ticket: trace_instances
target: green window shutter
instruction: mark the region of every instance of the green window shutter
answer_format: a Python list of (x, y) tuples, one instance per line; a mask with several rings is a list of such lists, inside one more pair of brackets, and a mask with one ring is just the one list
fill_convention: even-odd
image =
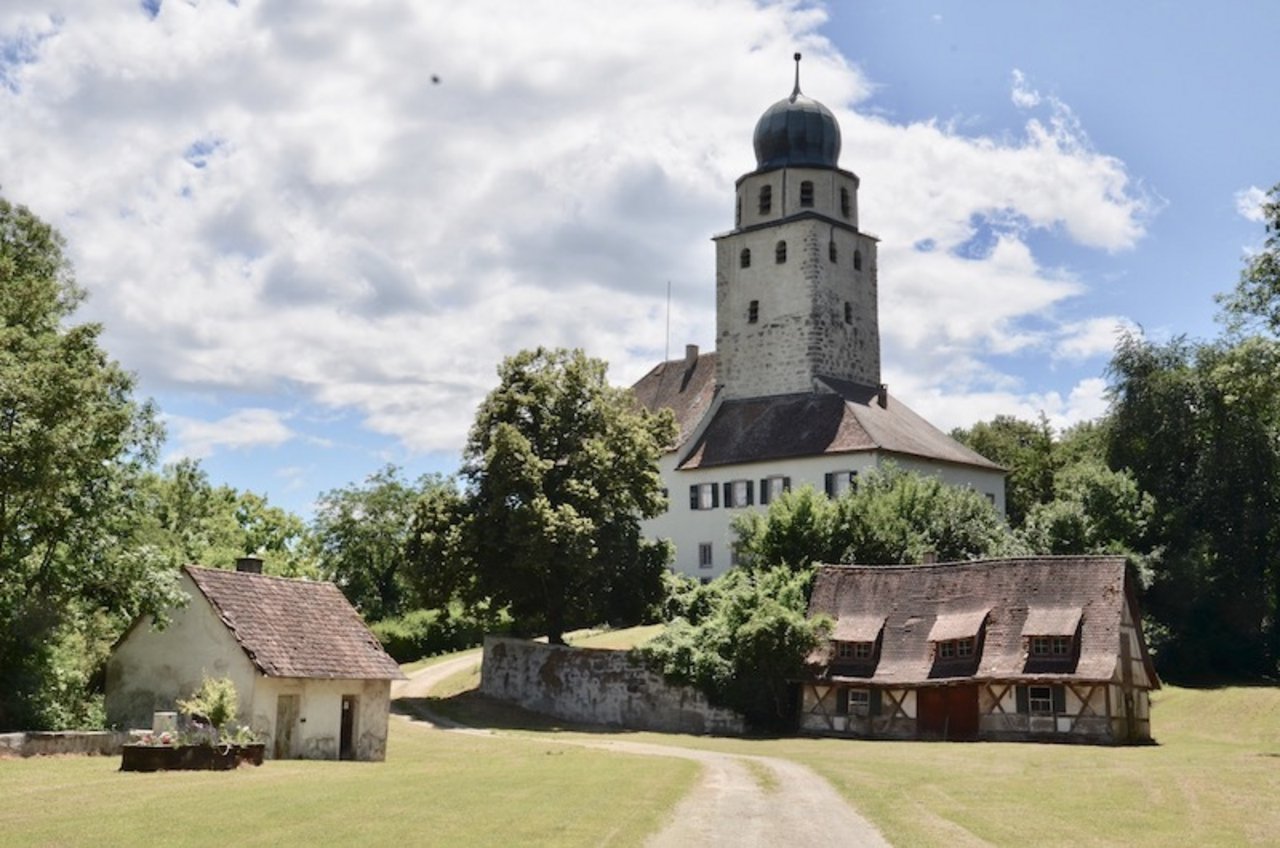
[(1027, 687), (1024, 685), (1018, 685), (1016, 688), (1016, 711), (1020, 714), (1029, 714), (1029, 700)]
[(833, 496), (835, 475), (832, 473), (824, 473), (824, 488), (825, 494), (829, 497)]
[(712, 483), (711, 488), (712, 499), (711, 508), (718, 508), (720, 505), (719, 488), (716, 484)]
[(768, 478), (762, 478), (760, 481), (760, 505), (768, 505), (770, 501), (770, 497)]
[(754, 502), (754, 481), (748, 480), (746, 482), (746, 506), (751, 506)]
[(691, 510), (699, 510), (699, 501), (698, 484), (690, 485), (690, 506)]
[(1051, 686), (1053, 710), (1055, 714), (1062, 714), (1066, 712), (1065, 695), (1065, 687), (1061, 685)]
[(881, 714), (882, 710), (882, 691), (878, 689), (871, 689), (869, 699), (869, 711), (871, 716), (877, 716)]
[(735, 506), (733, 498), (732, 483), (722, 483), (723, 493), (723, 501), (726, 508), (730, 508)]
[(841, 715), (847, 715), (849, 710), (849, 695), (848, 690), (844, 688), (837, 689), (836, 708), (836, 714)]

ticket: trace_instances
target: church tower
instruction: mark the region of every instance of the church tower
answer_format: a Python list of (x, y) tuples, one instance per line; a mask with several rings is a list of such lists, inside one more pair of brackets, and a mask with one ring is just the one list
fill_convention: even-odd
[(880, 385), (880, 351), (877, 309), (876, 238), (858, 230), (857, 175), (838, 166), (841, 138), (838, 124), (826, 106), (800, 93), (798, 52), (793, 94), (768, 108), (756, 124), (754, 139), (757, 169), (737, 179), (735, 229), (716, 237), (716, 279), (718, 380), (725, 400), (818, 391), (814, 378), (822, 376), (872, 387)]

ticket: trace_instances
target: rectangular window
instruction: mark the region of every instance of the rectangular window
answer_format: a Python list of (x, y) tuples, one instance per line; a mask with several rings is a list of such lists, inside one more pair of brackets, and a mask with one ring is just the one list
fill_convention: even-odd
[(974, 640), (971, 638), (961, 639), (956, 641), (956, 653), (957, 657), (972, 657), (974, 650)]
[(758, 211), (761, 215), (770, 213), (771, 209), (772, 189), (770, 185), (766, 185), (761, 187), (759, 194)]
[(848, 692), (849, 696), (848, 709), (849, 714), (866, 717), (870, 712), (870, 691), (863, 689), (853, 689)]
[(837, 498), (841, 496), (855, 484), (858, 472), (851, 470), (844, 470), (825, 474), (824, 479), (825, 491), (828, 497)]
[(939, 659), (969, 658), (973, 656), (975, 651), (975, 641), (973, 637), (942, 641), (937, 643), (937, 655)]
[(1028, 704), (1029, 712), (1034, 715), (1053, 715), (1053, 707), (1052, 686), (1028, 686)]
[(691, 484), (690, 491), (690, 509), (695, 510), (708, 510), (718, 508), (719, 504), (719, 487), (716, 483)]
[(937, 648), (938, 657), (941, 659), (947, 659), (954, 658), (956, 653), (956, 645), (955, 641), (944, 641), (938, 643)]
[(760, 504), (766, 505), (777, 499), (783, 493), (791, 489), (791, 478), (779, 475), (760, 479)]
[(838, 659), (852, 659), (854, 654), (853, 643), (845, 642), (836, 642)]
[(736, 480), (724, 484), (724, 503), (727, 508), (740, 508), (753, 505), (754, 501), (754, 483), (750, 480)]
[(699, 543), (699, 568), (704, 569), (710, 569), (713, 565), (713, 550), (712, 543), (708, 542)]
[(1033, 636), (1031, 640), (1031, 655), (1038, 657), (1048, 657), (1065, 658), (1070, 656), (1072, 652), (1072, 638), (1067, 636)]
[(871, 659), (873, 653), (874, 646), (872, 642), (858, 642), (853, 644), (853, 658), (861, 660)]
[(800, 207), (812, 207), (814, 204), (814, 185), (812, 181), (801, 181), (800, 188)]

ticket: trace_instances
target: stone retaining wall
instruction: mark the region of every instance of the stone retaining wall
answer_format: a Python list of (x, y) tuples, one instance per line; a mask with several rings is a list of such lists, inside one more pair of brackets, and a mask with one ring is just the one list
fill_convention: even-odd
[(120, 754), (122, 745), (130, 740), (131, 734), (126, 731), (57, 731), (53, 732), (21, 732), (0, 734), (0, 756), (16, 756), (27, 757), (41, 755), (70, 754), (111, 756)]
[(736, 735), (744, 732), (743, 718), (736, 712), (710, 705), (702, 693), (690, 687), (669, 685), (658, 673), (649, 670), (624, 651), (565, 647), (503, 637), (485, 638), (481, 691), (486, 696), (514, 703), (531, 711), (570, 721), (663, 732)]

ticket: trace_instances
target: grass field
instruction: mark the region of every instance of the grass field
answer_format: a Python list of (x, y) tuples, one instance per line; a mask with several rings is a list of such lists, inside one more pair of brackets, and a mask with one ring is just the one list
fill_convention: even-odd
[[(823, 775), (894, 843), (902, 846), (1027, 845), (1073, 846), (1280, 845), (1280, 687), (1237, 687), (1211, 690), (1168, 688), (1154, 694), (1153, 725), (1159, 745), (1127, 748), (1043, 744), (875, 742), (827, 739), (736, 739), (627, 733), (629, 739), (778, 757), (804, 763)], [(556, 723), (485, 701), (468, 691), (478, 684), (478, 673), (472, 669), (447, 680), (438, 708), (464, 722), (500, 727), (534, 738), (574, 738), (579, 734)], [(626, 647), (626, 630), (611, 637)], [(599, 731), (581, 737), (598, 740)]]
[[(66, 757), (0, 760), (0, 845), (275, 845), (279, 844), (640, 845), (696, 780), (696, 767), (687, 761), (590, 751), (566, 743), (576, 739), (601, 740), (602, 732), (581, 733), (482, 699), (470, 691), (478, 678), (473, 667), (447, 681), (437, 704), (455, 717), (505, 730), (500, 738), (434, 732), (393, 719), (386, 764), (286, 761), (225, 773), (120, 774), (117, 758)], [(1156, 694), (1153, 716), (1158, 745), (1132, 748), (996, 743), (956, 744), (809, 739), (741, 739), (618, 733), (628, 739), (784, 758), (807, 764), (825, 777), (896, 844), (903, 846), (1057, 846), (1280, 845), (1280, 687), (1207, 690), (1168, 688)], [(573, 635), (574, 644), (625, 647), (654, 635), (648, 630)]]

